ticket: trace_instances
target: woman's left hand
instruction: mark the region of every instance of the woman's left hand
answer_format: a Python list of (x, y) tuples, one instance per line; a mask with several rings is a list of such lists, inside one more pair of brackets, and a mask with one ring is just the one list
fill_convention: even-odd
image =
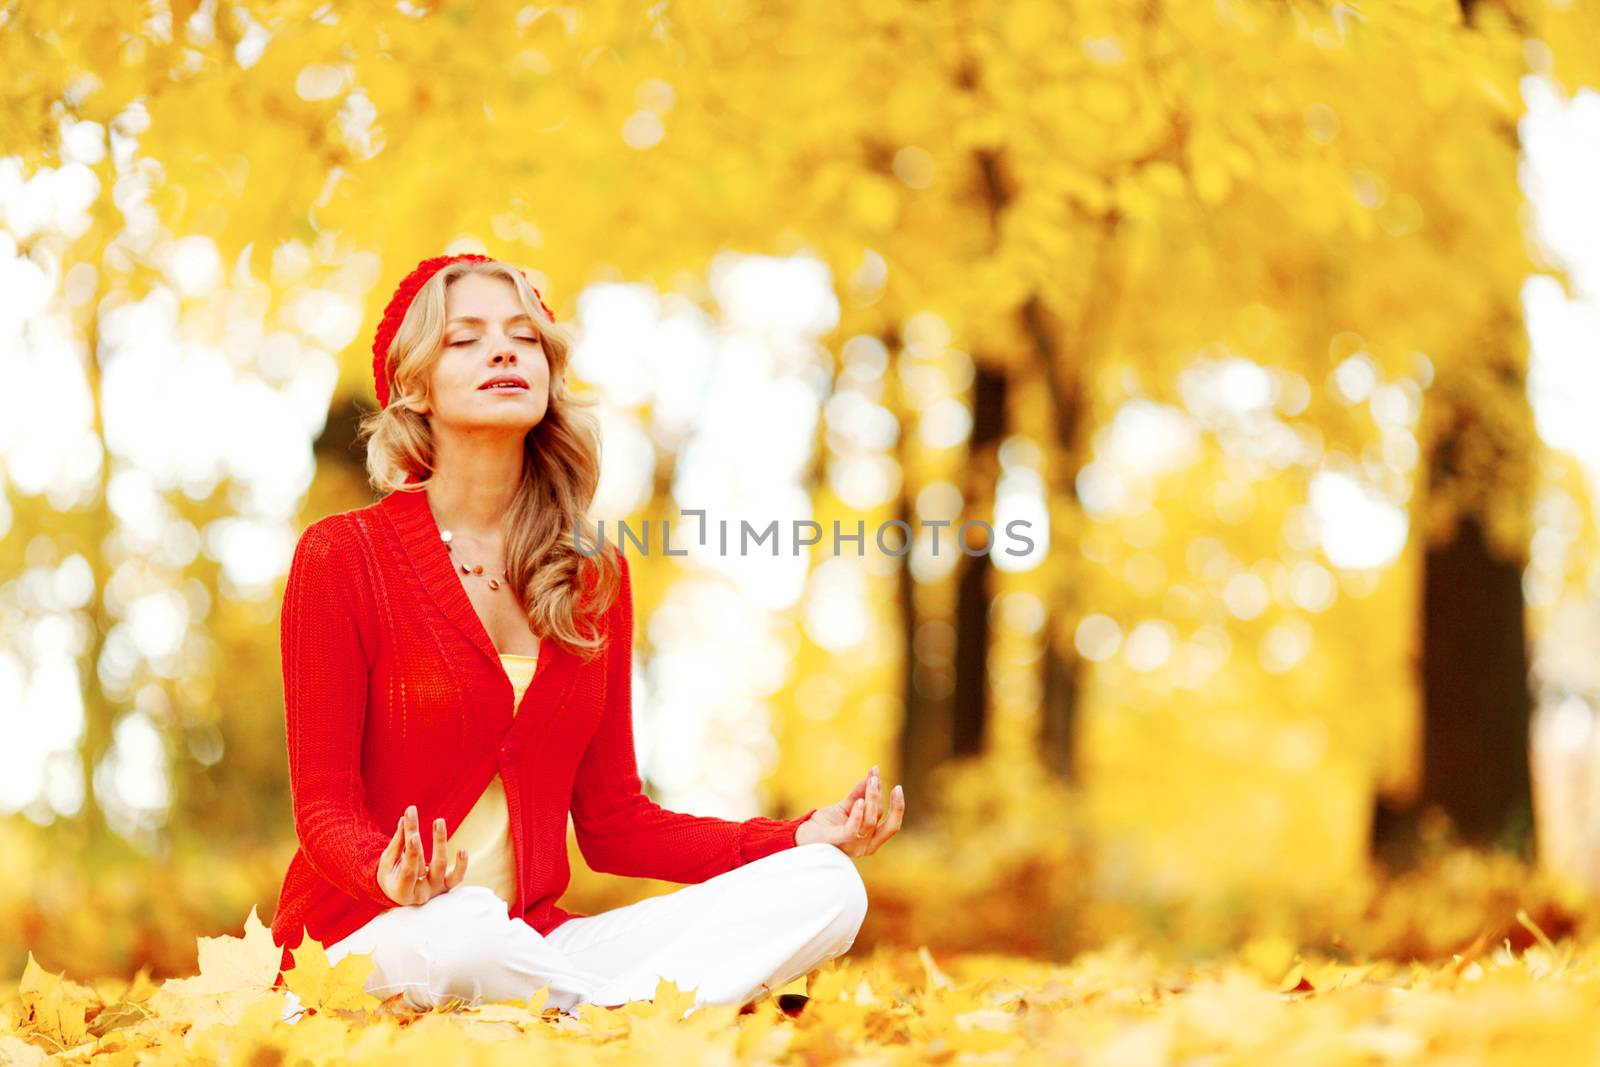
[(878, 768), (875, 764), (865, 777), (839, 802), (826, 808), (819, 808), (796, 830), (796, 845), (825, 842), (833, 844), (852, 857), (873, 854), (900, 829), (905, 805), (902, 786), (896, 785), (891, 793), (886, 816), (880, 820), (885, 808), (882, 785)]

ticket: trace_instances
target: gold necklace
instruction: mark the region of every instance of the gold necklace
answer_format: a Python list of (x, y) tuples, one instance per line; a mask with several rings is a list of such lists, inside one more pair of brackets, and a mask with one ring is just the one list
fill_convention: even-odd
[[(490, 575), (484, 575), (484, 568), (480, 565), (469, 565), (458, 560), (452, 555), (452, 559), (462, 575), (477, 575), (485, 578), (491, 590), (499, 590), (501, 582), (508, 582), (507, 575), (503, 572), (497, 577)], [(440, 529), (441, 540), (445, 543), (447, 550), (453, 552), (453, 533), (447, 529)]]

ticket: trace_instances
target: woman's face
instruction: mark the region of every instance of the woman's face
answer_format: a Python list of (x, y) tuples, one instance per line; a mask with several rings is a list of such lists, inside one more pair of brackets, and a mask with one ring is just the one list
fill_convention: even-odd
[[(511, 283), (504, 278), (469, 273), (456, 279), (446, 290), (446, 322), (442, 354), (432, 370), (430, 381), (431, 413), (434, 420), (460, 430), (501, 428), (527, 431), (540, 422), (547, 410), (549, 397), (549, 365), (536, 327), (524, 310)], [(489, 382), (505, 377), (521, 378), (526, 387), (485, 387)]]

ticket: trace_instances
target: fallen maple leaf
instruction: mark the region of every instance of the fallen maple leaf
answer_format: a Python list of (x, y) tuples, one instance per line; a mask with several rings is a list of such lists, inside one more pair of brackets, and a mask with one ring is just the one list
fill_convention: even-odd
[(98, 1009), (99, 999), (92, 989), (46, 970), (40, 966), (29, 951), (24, 972), (18, 985), (23, 1007), (18, 1029), (26, 1036), (37, 1036), (58, 1052), (75, 1046), (83, 1041), (88, 1031), (87, 1019), (92, 1009)]
[(350, 953), (341, 958), (337, 965), (331, 965), (322, 944), (307, 936), (298, 948), (291, 950), (295, 966), (285, 974), (285, 982), (289, 990), (297, 995), (306, 1009), (325, 1013), (337, 1010), (354, 1011), (375, 1008), (380, 1004), (379, 999), (366, 991), (363, 985), (373, 970), (371, 953)]
[(150, 1009), (163, 1016), (186, 1019), (197, 1027), (215, 1024), (235, 1025), (248, 1004), (272, 990), (281, 960), (281, 949), (273, 943), (270, 930), (260, 922), (253, 906), (244, 924), (242, 936), (201, 937), (197, 938), (200, 974), (192, 978), (169, 979), (147, 1000)]

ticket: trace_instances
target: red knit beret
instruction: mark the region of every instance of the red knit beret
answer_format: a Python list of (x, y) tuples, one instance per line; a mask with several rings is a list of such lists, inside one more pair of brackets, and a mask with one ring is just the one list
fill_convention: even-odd
[[(470, 253), (424, 259), (402, 280), (388, 303), (378, 326), (372, 348), (375, 389), (380, 408), (386, 407), (389, 399), (387, 367), (388, 349), (417, 292), (432, 276), (445, 266), (458, 261), (491, 262), (493, 257)], [(542, 309), (553, 323), (554, 316), (537, 290), (529, 283)], [(526, 275), (519, 268), (518, 272), (526, 281)]]

